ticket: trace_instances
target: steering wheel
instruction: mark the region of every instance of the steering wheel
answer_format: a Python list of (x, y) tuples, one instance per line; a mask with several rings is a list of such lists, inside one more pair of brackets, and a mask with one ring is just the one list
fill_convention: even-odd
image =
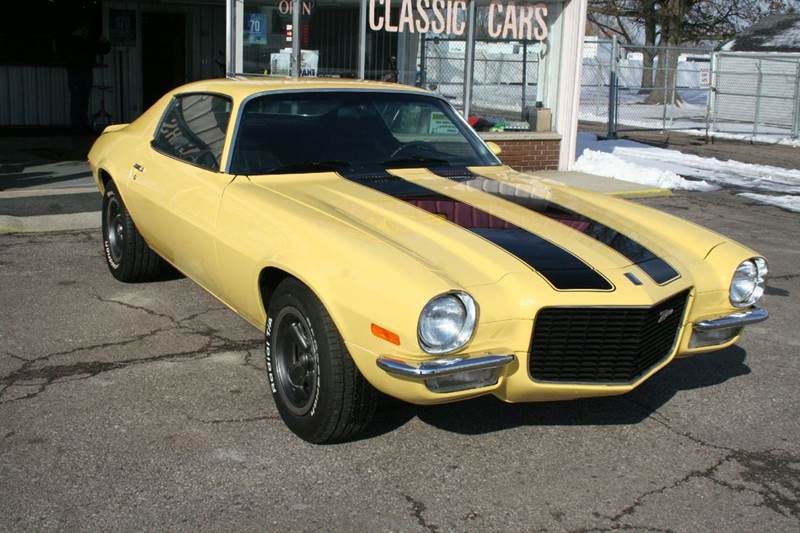
[(437, 150), (428, 143), (423, 141), (413, 141), (405, 144), (402, 144), (396, 149), (392, 152), (389, 158), (393, 159), (403, 153), (416, 148), (421, 148), (421, 151), (427, 152), (430, 154), (439, 154), (438, 150)]

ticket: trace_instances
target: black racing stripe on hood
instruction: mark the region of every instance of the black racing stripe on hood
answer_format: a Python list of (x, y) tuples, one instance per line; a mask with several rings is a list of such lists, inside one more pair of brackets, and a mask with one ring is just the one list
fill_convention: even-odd
[(595, 220), (508, 184), (476, 174), (465, 168), (456, 168), (449, 167), (430, 169), (434, 174), (464, 184), (481, 191), (501, 198), (556, 220), (610, 247), (634, 263), (658, 284), (663, 285), (680, 277), (678, 272), (665, 261), (645, 247), (629, 237)]
[(480, 209), (394, 175), (379, 173), (339, 173), (346, 179), (406, 202), (450, 221), (493, 243), (527, 264), (548, 280), (553, 287), (560, 290), (613, 290), (611, 283), (574, 255), (535, 234)]

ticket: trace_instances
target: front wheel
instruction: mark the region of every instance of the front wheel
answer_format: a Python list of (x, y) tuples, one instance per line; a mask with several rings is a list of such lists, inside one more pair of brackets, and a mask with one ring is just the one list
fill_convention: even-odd
[(336, 327), (322, 304), (310, 290), (294, 278), (287, 278), (276, 288), (269, 305), (266, 332), (266, 364), (270, 386), (278, 411), (290, 430), (306, 441), (319, 444), (347, 440), (361, 432), (371, 422), (378, 400), (378, 393), (363, 377), (352, 360)]

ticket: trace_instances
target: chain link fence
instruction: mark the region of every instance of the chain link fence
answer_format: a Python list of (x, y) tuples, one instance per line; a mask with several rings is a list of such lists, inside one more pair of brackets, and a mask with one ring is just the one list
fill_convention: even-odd
[[(696, 131), (709, 135), (798, 139), (800, 132), (800, 54), (758, 54), (739, 52), (721, 52), (706, 48), (684, 47), (650, 47), (619, 44), (615, 41), (587, 40), (584, 50), (579, 117), (582, 121), (605, 124), (609, 136), (632, 131)], [(541, 50), (539, 44), (520, 41), (479, 41), (475, 45), (471, 113), (518, 128), (527, 129), (529, 113), (539, 99), (539, 79), (542, 74)], [(420, 46), (418, 84), (435, 91), (449, 99), (457, 109), (463, 109), (466, 40), (462, 39), (435, 38), (423, 40)]]
[(608, 124), (609, 99), (611, 82), (611, 71), (612, 41), (586, 40), (584, 47), (584, 54), (581, 75), (581, 91), (579, 117), (581, 121)]
[(789, 54), (775, 54), (763, 55), (721, 52), (714, 54), (714, 91), (711, 109), (711, 131), (718, 132), (759, 136), (771, 135), (797, 139), (800, 128), (800, 56)]
[(708, 49), (631, 46), (620, 46), (614, 41), (588, 41), (584, 52), (580, 116), (581, 120), (608, 124), (610, 136), (622, 131), (707, 129), (710, 97), (711, 93), (710, 54)]
[[(503, 121), (507, 123), (525, 122), (527, 109), (536, 106), (540, 63), (540, 45), (521, 41), (485, 41), (478, 40), (475, 44), (471, 113), (496, 121)], [(420, 84), (448, 98), (456, 108), (463, 110), (465, 50), (467, 41), (441, 38), (423, 40), (418, 61), (420, 68)]]
[(710, 80), (710, 58), (707, 50), (692, 48), (626, 46), (619, 48), (616, 65), (616, 76), (615, 99), (612, 103), (612, 111), (616, 124), (616, 131), (647, 130), (706, 129), (708, 121), (708, 106), (711, 87)]
[(585, 44), (582, 77), (580, 121), (606, 124), (609, 137), (627, 131), (700, 130), (705, 134), (748, 138), (763, 137), (797, 139), (800, 132), (800, 54), (757, 54), (741, 52), (720, 52), (705, 48), (678, 47), (680, 48), (620, 45), (614, 41), (589, 41)]
[(434, 38), (436, 39), (424, 39), (421, 44), (418, 62), (420, 66), (420, 86), (432, 90), (448, 99), (458, 109), (463, 109), (463, 95), (465, 64), (465, 51), (466, 41), (462, 39)]

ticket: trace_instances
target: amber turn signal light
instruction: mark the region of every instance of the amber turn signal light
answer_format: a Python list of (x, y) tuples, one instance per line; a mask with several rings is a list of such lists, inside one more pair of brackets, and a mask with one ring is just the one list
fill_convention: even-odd
[(371, 331), (373, 335), (377, 337), (395, 345), (400, 345), (400, 340), (399, 336), (395, 333), (373, 323), (371, 325)]

